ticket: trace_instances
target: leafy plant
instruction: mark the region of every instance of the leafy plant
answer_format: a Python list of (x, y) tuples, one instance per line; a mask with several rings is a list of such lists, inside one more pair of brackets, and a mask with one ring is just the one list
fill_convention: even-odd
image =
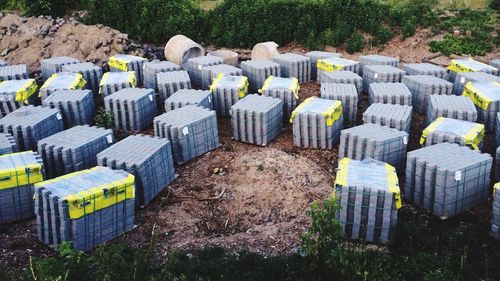
[(97, 126), (107, 128), (112, 128), (114, 125), (114, 117), (112, 113), (112, 112), (109, 111), (102, 107), (98, 109), (96, 113), (95, 122)]
[(362, 50), (364, 46), (365, 42), (364, 35), (358, 32), (354, 32), (349, 38), (346, 43), (346, 48), (347, 52), (352, 53), (358, 52)]

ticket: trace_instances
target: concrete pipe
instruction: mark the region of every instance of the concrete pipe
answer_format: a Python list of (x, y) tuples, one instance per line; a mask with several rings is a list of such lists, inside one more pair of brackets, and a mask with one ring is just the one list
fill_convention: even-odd
[(271, 60), (273, 56), (278, 55), (279, 53), (277, 49), (278, 45), (274, 42), (270, 41), (271, 42), (265, 42), (256, 44), (253, 49), (252, 52), (252, 59), (264, 59)]
[(195, 42), (189, 38), (183, 35), (176, 35), (169, 40), (166, 45), (164, 52), (166, 59), (179, 65), (182, 66), (191, 58), (202, 56), (204, 56), (205, 52), (204, 48), (199, 44)]
[(238, 53), (228, 50), (218, 50), (207, 53), (207, 56), (212, 56), (219, 57), (223, 59), (225, 64), (236, 66), (238, 66)]

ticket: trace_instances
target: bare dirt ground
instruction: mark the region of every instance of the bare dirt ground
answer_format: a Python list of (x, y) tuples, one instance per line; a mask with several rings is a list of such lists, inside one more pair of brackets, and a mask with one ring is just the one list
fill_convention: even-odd
[[(231, 131), (229, 119), (220, 118), (219, 127), (221, 147), (177, 168), (178, 178), (150, 204), (142, 209), (137, 210), (136, 219), (137, 228), (116, 240), (138, 247), (147, 245), (154, 229), (157, 235), (157, 257), (163, 257), (169, 249), (178, 248), (190, 250), (208, 245), (217, 245), (232, 249), (247, 249), (267, 255), (283, 254), (295, 251), (300, 242), (300, 237), (311, 224), (305, 212), (312, 202), (329, 196), (333, 184), (337, 160), (337, 150), (322, 150), (302, 149), (293, 146), (291, 125), (287, 123), (282, 134), (267, 147), (263, 147), (245, 144), (231, 140)], [(32, 69), (38, 67), (40, 57), (67, 55), (89, 60), (96, 56), (102, 61), (115, 52), (114, 41), (104, 50), (100, 45), (95, 54), (82, 54), (79, 45), (93, 41), (97, 41), (114, 32), (113, 38), (120, 37), (119, 32), (102, 27), (65, 23), (54, 33), (54, 37), (41, 39), (37, 37), (29, 41), (28, 47), (22, 48), (16, 47), (5, 56), (10, 63), (28, 63)], [(26, 266), (29, 256), (42, 256), (53, 255), (54, 251), (36, 240), (36, 222), (31, 220), (0, 226), (0, 268), (19, 268)], [(396, 38), (381, 49), (366, 50), (362, 53), (377, 53), (397, 57), (404, 63), (417, 62), (432, 54), (427, 47), (428, 35), (425, 30), (419, 30), (414, 37), (403, 40)], [(409, 151), (419, 147), (418, 142), (422, 129), (423, 116), (414, 113)], [(319, 95), (319, 84), (309, 83), (301, 86), (300, 100)], [(309, 51), (295, 43), (280, 48), (280, 52), (294, 52), (302, 53)], [(0, 50), (18, 40), (20, 36), (4, 34), (0, 46)], [(30, 19), (25, 23), (15, 20), (21, 29), (36, 32), (30, 27), (43, 19)], [(367, 105), (366, 97), (360, 105), (358, 120)], [(243, 59), (249, 56), (250, 50), (237, 50)], [(450, 58), (441, 57), (436, 60), (445, 65)], [(499, 57), (498, 49), (486, 57)], [(343, 54), (349, 58), (355, 58), (361, 54)], [(6, 22), (5, 18), (0, 21), (0, 30)], [(492, 135), (487, 135), (488, 142), (492, 142)], [(143, 133), (152, 134), (151, 128)]]

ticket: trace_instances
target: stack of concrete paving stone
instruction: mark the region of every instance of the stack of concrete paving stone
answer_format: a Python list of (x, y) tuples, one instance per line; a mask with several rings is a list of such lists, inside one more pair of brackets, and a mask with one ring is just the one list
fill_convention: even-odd
[(195, 105), (203, 107), (212, 110), (213, 108), (213, 95), (211, 91), (198, 90), (188, 89), (181, 89), (165, 100), (165, 110), (166, 112), (174, 110), (187, 105)]
[(54, 74), (48, 79), (45, 82), (40, 89), (40, 93), (39, 96), (41, 97), (42, 101), (53, 93), (60, 90), (80, 90), (85, 88), (86, 82), (82, 75), (79, 73), (60, 72)]
[(456, 82), (457, 74), (461, 73), (474, 72), (482, 72), (494, 75), (499, 75), (499, 69), (494, 67), (474, 60), (470, 58), (466, 59), (456, 59), (452, 60), (450, 66), (448, 67), (449, 73), (449, 80), (452, 82)]
[(360, 75), (364, 76), (364, 68), (369, 65), (386, 65), (390, 66), (397, 67), (399, 66), (399, 62), (397, 59), (390, 57), (379, 55), (364, 55), (366, 56), (361, 56), (359, 57), (360, 69)]
[(147, 60), (144, 58), (136, 56), (124, 54), (117, 54), (109, 58), (108, 64), (111, 72), (127, 72), (131, 71), (135, 72), (136, 80), (138, 85), (143, 85), (144, 77), (144, 64)]
[(397, 168), (398, 170), (403, 169), (406, 161), (406, 151), (409, 137), (408, 133), (380, 125), (368, 123), (366, 124), (343, 130), (340, 135), (339, 160), (345, 157), (357, 160), (361, 160), (369, 158), (385, 162)]
[(497, 146), (495, 153), (495, 163), (494, 178), (497, 183), (500, 181), (500, 147)]
[(70, 243), (75, 250), (88, 251), (129, 231), (134, 228), (135, 207), (134, 176), (122, 170), (114, 170), (104, 167), (93, 167), (95, 168), (69, 174), (52, 180), (41, 182), (35, 185), (35, 212), (37, 224), (37, 231), (39, 240), (49, 245), (56, 246), (64, 242)]
[(462, 73), (459, 73), (456, 75), (456, 79), (454, 83), (454, 87), (453, 94), (456, 95), (462, 95), (465, 89), (466, 85), (470, 82), (500, 82), (500, 77), (490, 74), (482, 72), (466, 72)]
[(363, 123), (372, 123), (390, 127), (401, 131), (410, 132), (411, 126), (412, 111), (412, 107), (408, 106), (401, 105), (385, 104), (379, 103), (371, 104), (363, 114)]
[(203, 67), (201, 71), (202, 71), (202, 89), (207, 90), (209, 89), (211, 84), (212, 84), (214, 79), (220, 75), (233, 76), (242, 76), (243, 74), (242, 70), (239, 68), (231, 65), (223, 64), (218, 64), (220, 65), (207, 66)]
[(491, 60), (489, 64), (494, 67), (498, 69), (500, 69), (500, 59), (493, 59), (495, 60)]
[(72, 64), (62, 66), (62, 72), (79, 73), (82, 75), (86, 82), (85, 88), (91, 90), (94, 94), (98, 94), (100, 81), (102, 77), (103, 73), (102, 68), (92, 63), (88, 62)]
[(8, 65), (7, 62), (6, 62), (2, 60), (0, 60), (0, 67), (3, 67)]
[(0, 133), (0, 155), (3, 155), (13, 153), (18, 151), (18, 149), (16, 141), (12, 135), (7, 133)]
[(297, 102), (299, 98), (298, 94), (300, 88), (298, 79), (294, 77), (290, 78), (286, 78), (270, 76), (266, 81), (263, 86), (259, 91), (263, 96), (267, 96), (277, 98), (283, 101), (283, 117), (286, 122), (290, 117), (297, 105)]
[(89, 90), (61, 90), (55, 92), (42, 101), (42, 106), (59, 109), (62, 114), (65, 128), (69, 128), (78, 125), (92, 125), (96, 112), (92, 92)]
[(0, 157), (0, 172), (2, 179), (0, 186), (0, 224), (30, 218), (34, 216), (33, 196), (34, 188), (34, 184), (43, 180), (44, 173), (42, 161), (38, 154), (31, 151), (2, 155)]
[(31, 150), (37, 150), (37, 142), (42, 139), (62, 131), (64, 128), (61, 112), (57, 109), (47, 108), (39, 106), (35, 107), (30, 105), (22, 107), (0, 119), (0, 133), (10, 133), (16, 140), (16, 142), (20, 151)]
[(359, 73), (359, 62), (354, 61), (342, 58), (331, 57), (324, 59), (319, 59), (317, 62), (317, 75), (321, 80), (323, 72), (344, 71), (350, 71), (355, 73)]
[(497, 113), (496, 117), (495, 134), (495, 139), (496, 147), (500, 147), (500, 113)]
[(38, 151), (42, 157), (44, 162), (47, 178), (51, 179), (65, 174), (90, 168), (97, 165), (97, 161), (96, 154), (112, 145), (114, 141), (113, 132), (111, 129), (106, 129), (98, 127), (92, 127), (85, 125), (83, 126), (76, 126), (38, 141)]
[(377, 103), (394, 104), (405, 105), (412, 106), (412, 95), (408, 87), (401, 83), (372, 83), (369, 87), (369, 104)]
[(265, 82), (269, 76), (281, 77), (281, 70), (280, 65), (274, 62), (268, 60), (260, 59), (257, 60), (251, 60), (242, 62), (241, 66), (244, 76), (248, 77), (249, 81), (249, 87), (251, 91), (256, 92), (261, 89)]
[(123, 89), (112, 94), (104, 98), (104, 103), (106, 110), (112, 113), (114, 121), (115, 129), (132, 132), (138, 132), (148, 127), (152, 122), (157, 112), (156, 97), (153, 89), (147, 89), (129, 88), (127, 89)]
[(492, 235), (495, 239), (500, 240), (500, 183), (496, 183), (494, 186), (493, 196), (492, 211), (491, 231)]
[[(98, 165), (108, 167), (114, 169), (121, 169), (127, 171), (135, 176), (135, 183), (136, 205), (142, 206), (147, 204), (152, 200), (176, 178), (171, 145), (169, 140), (142, 135), (132, 135), (101, 152), (97, 156)], [(126, 153), (132, 151), (134, 153)]]
[(356, 240), (360, 240), (373, 243), (379, 243), (388, 244), (391, 239), (397, 223), (397, 213), (401, 205), (400, 189), (398, 185), (398, 179), (395, 168), (388, 164), (372, 159), (366, 159), (361, 161), (344, 158), (339, 163), (335, 184), (335, 197), (340, 199), (340, 211), (336, 214), (346, 238)]
[(184, 71), (172, 71), (170, 72), (163, 72), (157, 74), (157, 86), (159, 91), (159, 95), (161, 104), (164, 104), (165, 100), (171, 96), (176, 92), (182, 89), (191, 89), (191, 83), (190, 78), (188, 72)]
[(171, 141), (174, 161), (179, 164), (186, 162), (205, 153), (215, 149), (220, 146), (218, 133), (216, 113), (208, 109), (193, 105), (187, 105), (175, 110), (167, 112), (159, 116), (154, 119), (154, 129), (156, 137), (165, 138)]
[(451, 95), (453, 90), (453, 84), (450, 82), (440, 78), (434, 76), (424, 75), (414, 75), (410, 76), (404, 76), (402, 80), (403, 84), (407, 86), (412, 94), (412, 102), (413, 110), (421, 114), (425, 113), (427, 106), (429, 96), (434, 95)]
[(311, 51), (307, 53), (306, 52), (305, 56), (309, 57), (311, 61), (311, 79), (313, 80), (317, 80), (317, 61), (320, 59), (324, 59), (332, 57), (338, 57), (338, 58), (342, 57), (342, 53), (336, 53), (321, 51)]
[(23, 79), (21, 80), (9, 80), (0, 82), (0, 117), (3, 117), (24, 105), (29, 104), (35, 103), (36, 97), (35, 93), (38, 87), (36, 81), (33, 79)]
[(244, 142), (264, 146), (268, 144), (282, 132), (283, 128), (283, 101), (272, 97), (262, 96), (252, 94), (247, 96), (232, 106), (230, 113), (232, 117), (231, 122), (233, 135), (233, 139)]
[(154, 61), (144, 63), (144, 86), (147, 88), (153, 89), (157, 92), (159, 91), (157, 74), (160, 73), (176, 71), (182, 71), (181, 67), (173, 62), (165, 61), (154, 60)]
[(314, 97), (310, 97), (297, 107), (291, 116), (290, 121), (293, 125), (293, 133), (294, 145), (300, 147), (312, 148), (331, 149), (339, 142), (340, 133), (343, 128), (343, 123), (342, 106), (341, 101), (325, 99)]
[(363, 76), (363, 82), (364, 90), (368, 92), (370, 84), (375, 83), (397, 83), (402, 82), (402, 79), (405, 73), (404, 71), (400, 69), (393, 66), (387, 65), (368, 65), (364, 67)]
[(452, 217), (462, 212), (487, 201), (489, 196), (490, 173), (492, 164), (492, 157), (487, 154), (482, 154), (478, 151), (474, 151), (456, 144), (443, 143), (408, 152), (407, 159), (404, 192), (406, 200), (424, 208), (443, 219)]
[(222, 74), (215, 78), (210, 88), (213, 95), (213, 102), (214, 108), (219, 116), (226, 117), (230, 117), (230, 108), (237, 102), (248, 94), (248, 86), (249, 88), (248, 78), (243, 76), (227, 76)]
[(297, 54), (290, 53), (286, 53), (273, 56), (272, 60), (280, 65), (281, 73), (281, 77), (287, 78), (291, 78), (293, 77), (297, 78), (300, 84), (306, 83), (311, 80), (311, 60), (309, 57)]
[(358, 93), (358, 97), (360, 100), (363, 90), (363, 79), (357, 74), (353, 72), (349, 71), (334, 71), (332, 72), (323, 72), (321, 76), (317, 78), (321, 84), (326, 83), (349, 84), (353, 84), (356, 88)]
[(473, 102), (467, 97), (462, 96), (446, 95), (433, 95), (429, 97), (429, 101), (427, 107), (426, 113), (425, 124), (427, 126), (439, 117), (453, 118), (454, 119), (475, 122), (477, 121), (478, 114)]
[(66, 57), (62, 56), (64, 57), (55, 57), (41, 60), (41, 70), (42, 78), (44, 81), (50, 78), (53, 74), (61, 72), (63, 72), (63, 66), (68, 65), (81, 63), (78, 59), (75, 59), (70, 57)]
[(358, 93), (355, 86), (350, 84), (344, 84), (324, 83), (321, 84), (320, 97), (324, 99), (337, 100), (341, 101), (344, 120), (344, 124), (349, 127), (356, 125), (358, 101)]
[(403, 69), (406, 73), (406, 75), (428, 75), (437, 77), (446, 80), (448, 79), (448, 70), (442, 67), (433, 64), (427, 63), (416, 63), (412, 64), (404, 64)]
[(426, 128), (423, 132), (420, 141), (420, 145), (429, 146), (444, 142), (455, 143), (472, 148), (470, 149), (478, 150), (482, 149), (484, 133), (484, 125), (472, 122), (443, 117), (439, 117)]
[(199, 87), (203, 87), (202, 78), (202, 70), (204, 67), (223, 64), (223, 59), (219, 57), (211, 56), (202, 56), (200, 57), (190, 58), (187, 62), (185, 66), (183, 66), (188, 73), (190, 77), (193, 86)]
[(99, 88), (99, 94), (105, 97), (113, 93), (122, 89), (129, 88), (135, 88), (137, 84), (136, 83), (136, 79), (135, 72), (109, 72), (104, 74), (101, 80)]
[(477, 110), (478, 116), (478, 121), (484, 124), (487, 132), (493, 132), (495, 129), (495, 121), (497, 113), (500, 112), (500, 83), (490, 82), (469, 82), (466, 86), (463, 95), (470, 98), (475, 105)]
[(28, 70), (25, 64), (20, 64), (16, 65), (10, 65), (2, 67), (0, 67), (0, 81), (13, 80), (29, 79), (29, 75)]

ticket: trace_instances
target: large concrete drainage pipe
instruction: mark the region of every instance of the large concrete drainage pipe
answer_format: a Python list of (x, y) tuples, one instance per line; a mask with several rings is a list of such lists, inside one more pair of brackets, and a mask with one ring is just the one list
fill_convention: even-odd
[(183, 35), (175, 35), (166, 44), (164, 52), (166, 59), (179, 65), (182, 66), (188, 61), (188, 59), (205, 55), (205, 51), (203, 47), (189, 38)]
[(278, 55), (279, 53), (277, 49), (278, 45), (274, 42), (270, 41), (271, 42), (265, 42), (256, 44), (253, 48), (252, 53), (252, 60), (258, 59), (262, 59), (271, 60), (273, 56)]
[(212, 56), (219, 57), (223, 59), (225, 64), (236, 66), (238, 66), (238, 53), (235, 52), (230, 50), (216, 50), (208, 53), (207, 56)]

